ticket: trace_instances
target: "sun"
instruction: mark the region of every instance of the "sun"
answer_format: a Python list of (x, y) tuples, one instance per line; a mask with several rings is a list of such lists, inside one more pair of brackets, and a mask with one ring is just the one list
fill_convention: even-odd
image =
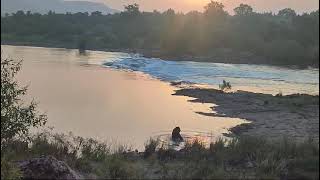
[(199, 10), (201, 11), (205, 5), (209, 3), (211, 1), (209, 0), (183, 0), (183, 6), (184, 6), (186, 10)]
[(211, 1), (209, 0), (185, 0), (185, 3), (189, 5), (197, 5), (195, 6), (203, 5), (207, 4), (207, 3)]

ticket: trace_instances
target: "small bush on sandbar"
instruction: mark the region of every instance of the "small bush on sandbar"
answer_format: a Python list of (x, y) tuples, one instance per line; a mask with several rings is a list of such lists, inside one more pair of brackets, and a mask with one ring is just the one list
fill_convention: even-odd
[(223, 80), (222, 84), (219, 84), (219, 86), (220, 90), (225, 91), (226, 90), (230, 90), (232, 87), (230, 83), (231, 82), (228, 82), (224, 80)]

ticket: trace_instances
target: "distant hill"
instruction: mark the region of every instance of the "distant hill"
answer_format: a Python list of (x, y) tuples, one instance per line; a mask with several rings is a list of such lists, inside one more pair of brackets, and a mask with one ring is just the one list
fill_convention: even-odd
[(43, 14), (47, 13), (51, 10), (57, 13), (64, 13), (69, 12), (73, 13), (80, 12), (88, 12), (90, 13), (95, 11), (99, 11), (103, 13), (104, 14), (111, 14), (117, 12), (118, 12), (118, 10), (112, 9), (102, 3), (91, 2), (85, 1), (74, 1), (52, 0), (1, 0), (1, 15), (4, 15), (6, 13), (14, 13), (20, 10), (26, 11), (37, 12)]

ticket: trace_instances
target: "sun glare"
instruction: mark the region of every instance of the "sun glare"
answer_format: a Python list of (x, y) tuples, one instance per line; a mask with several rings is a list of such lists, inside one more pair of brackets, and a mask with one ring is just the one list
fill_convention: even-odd
[(182, 10), (186, 12), (186, 11), (195, 10), (202, 11), (204, 6), (209, 2), (211, 1), (209, 0), (184, 0), (184, 1), (179, 4), (181, 5), (179, 5)]
[(209, 2), (211, 1), (209, 0), (185, 0), (186, 4), (193, 5), (204, 5)]

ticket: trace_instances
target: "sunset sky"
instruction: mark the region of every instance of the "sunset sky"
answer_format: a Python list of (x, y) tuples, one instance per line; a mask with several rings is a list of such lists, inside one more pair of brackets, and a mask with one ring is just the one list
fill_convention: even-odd
[[(171, 8), (175, 9), (176, 11), (185, 12), (189, 11), (194, 10), (202, 11), (205, 4), (211, 1), (209, 0), (89, 0), (91, 1), (102, 2), (113, 8), (117, 9), (122, 10), (124, 5), (134, 3), (138, 3), (141, 7), (142, 10), (147, 11), (151, 11), (155, 9), (162, 11)], [(299, 13), (304, 12), (309, 12), (315, 10), (319, 8), (319, 0), (218, 0), (225, 4), (227, 10), (232, 13), (233, 8), (237, 6), (241, 3), (245, 3), (251, 5), (256, 11), (263, 12), (276, 12), (281, 9), (288, 7), (294, 9)]]

